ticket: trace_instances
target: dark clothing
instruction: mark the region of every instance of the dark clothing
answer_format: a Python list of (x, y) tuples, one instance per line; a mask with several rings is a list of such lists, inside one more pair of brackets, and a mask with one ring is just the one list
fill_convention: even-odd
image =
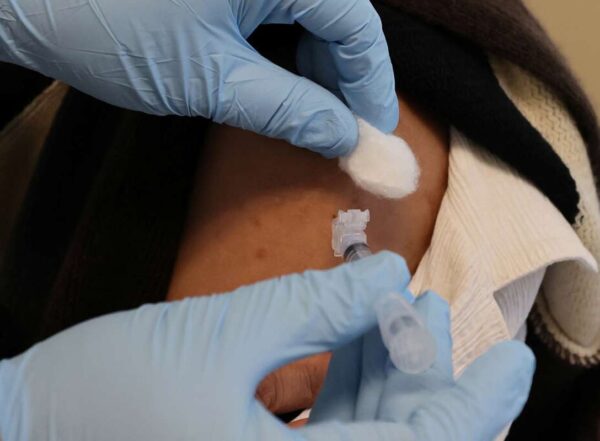
[(458, 1), (436, 0), (384, 0), (387, 4), (461, 36), (487, 51), (495, 54), (528, 70), (552, 88), (571, 113), (587, 145), (595, 176), (600, 176), (600, 135), (597, 118), (590, 102), (567, 65), (564, 59), (539, 23), (525, 6), (521, 0), (462, 0)]

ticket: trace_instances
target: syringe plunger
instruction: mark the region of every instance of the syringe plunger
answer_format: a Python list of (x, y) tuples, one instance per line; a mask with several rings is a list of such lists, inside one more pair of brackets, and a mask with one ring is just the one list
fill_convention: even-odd
[(382, 339), (389, 352), (390, 358), (396, 368), (406, 373), (416, 374), (424, 371), (433, 365), (436, 355), (436, 344), (433, 337), (412, 305), (400, 294), (396, 292), (391, 292), (376, 303), (375, 307)]

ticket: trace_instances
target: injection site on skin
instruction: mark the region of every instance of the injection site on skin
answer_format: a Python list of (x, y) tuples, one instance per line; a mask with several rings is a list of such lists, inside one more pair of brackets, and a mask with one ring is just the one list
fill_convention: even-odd
[(401, 199), (417, 190), (420, 173), (419, 165), (410, 147), (402, 138), (392, 134), (385, 134), (374, 127), (361, 118), (357, 118), (359, 133), (357, 146), (352, 153), (339, 159), (339, 167), (350, 176), (356, 185), (365, 190), (378, 196), (390, 199)]

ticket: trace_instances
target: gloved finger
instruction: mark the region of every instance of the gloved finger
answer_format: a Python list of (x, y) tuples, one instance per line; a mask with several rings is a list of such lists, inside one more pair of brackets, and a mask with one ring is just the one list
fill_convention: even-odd
[(379, 327), (375, 327), (363, 337), (363, 341), (361, 367), (362, 373), (356, 403), (355, 419), (359, 421), (363, 420), (368, 421), (376, 419), (376, 417), (384, 390), (385, 382), (387, 377), (386, 370), (386, 366), (390, 362), (388, 352), (383, 343)]
[(358, 129), (355, 117), (343, 103), (326, 89), (307, 79), (296, 75), (275, 65), (250, 48), (243, 49), (244, 56), (240, 56), (236, 66), (232, 68), (221, 86), (218, 109), (213, 116), (214, 120), (253, 131), (274, 138), (284, 139), (297, 146), (304, 147), (328, 157), (336, 157), (350, 153), (356, 145), (358, 137)]
[(322, 353), (306, 358), (285, 366), (267, 375), (259, 385), (257, 389), (257, 397), (267, 409), (274, 413), (284, 413), (312, 407), (323, 385), (331, 356), (331, 353)]
[(310, 424), (298, 430), (302, 438), (307, 441), (363, 441), (367, 440), (372, 441), (411, 441), (417, 439), (409, 426), (405, 424), (382, 422), (357, 422), (349, 423), (327, 422), (320, 424)]
[(333, 58), (329, 48), (329, 42), (317, 38), (309, 32), (305, 32), (300, 39), (298, 43), (296, 57), (296, 64), (299, 74), (324, 87), (342, 100), (345, 100), (338, 83), (338, 73), (334, 64)]
[[(329, 47), (338, 75), (338, 84), (351, 110), (379, 129), (387, 133), (393, 131), (397, 125), (399, 113), (392, 66), (380, 19), (376, 11), (369, 0), (356, 0), (349, 2), (345, 0), (295, 0), (290, 6), (294, 19), (317, 37), (330, 43)], [(323, 64), (323, 60), (314, 60), (315, 63)]]
[(356, 399), (361, 374), (360, 365), (363, 343), (363, 338), (359, 337), (348, 344), (334, 351), (323, 387), (311, 412), (309, 424), (316, 424), (329, 421), (349, 422), (354, 420)]
[(433, 441), (438, 439), (486, 441), (493, 439), (512, 421), (516, 418), (524, 406), (530, 389), (535, 367), (535, 359), (530, 349), (522, 343), (515, 341), (507, 341), (494, 346), (467, 368), (456, 385), (439, 393), (435, 398), (412, 415), (413, 428), (418, 435), (416, 439)]
[(236, 344), (246, 351), (252, 350), (254, 359), (260, 361), (259, 380), (276, 367), (286, 364), (295, 359), (337, 348), (360, 335), (377, 323), (373, 305), (377, 300), (391, 291), (403, 292), (409, 282), (410, 274), (403, 258), (391, 252), (382, 252), (373, 256), (326, 271), (309, 271), (256, 285), (247, 292), (249, 288), (244, 289), (244, 295), (237, 296), (232, 294), (228, 315), (235, 316), (243, 328)]
[[(343, 101), (347, 103), (354, 112), (361, 116), (361, 106), (361, 99), (368, 102), (369, 96), (369, 90), (360, 84), (360, 79), (352, 86), (356, 93), (348, 92), (353, 89), (343, 81), (344, 75), (340, 75), (337, 67), (340, 63), (336, 62), (332, 48), (336, 47), (334, 43), (320, 39), (309, 33), (305, 33), (299, 42), (296, 57), (296, 65), (300, 74), (323, 86)], [(389, 125), (383, 127), (380, 122), (379, 128), (389, 132), (394, 130), (398, 121), (397, 100), (394, 89), (390, 93), (386, 92), (384, 96), (389, 96), (395, 110), (390, 115)], [(367, 115), (371, 120), (376, 121), (376, 117)], [(344, 65), (341, 69), (348, 69)], [(347, 74), (347, 70), (342, 72)]]
[[(336, 352), (328, 373), (324, 387), (311, 416), (311, 422), (317, 422), (335, 419), (339, 421), (370, 421), (375, 419), (384, 390), (387, 376), (385, 367), (390, 363), (388, 352), (382, 341), (379, 327), (376, 326), (361, 338), (342, 348)], [(409, 292), (406, 296), (413, 296)]]
[(430, 400), (434, 392), (454, 385), (452, 370), (450, 324), (449, 307), (446, 301), (433, 292), (429, 291), (418, 297), (414, 304), (415, 309), (419, 313), (427, 327), (434, 336), (437, 347), (435, 364), (431, 368), (420, 374), (407, 374), (394, 368), (388, 369), (384, 390), (377, 415), (379, 420), (390, 421), (408, 421), (413, 412), (426, 402)]

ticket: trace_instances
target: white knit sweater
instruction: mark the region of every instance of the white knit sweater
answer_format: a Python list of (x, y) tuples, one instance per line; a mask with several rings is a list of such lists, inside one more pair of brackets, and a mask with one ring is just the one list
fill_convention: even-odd
[(584, 143), (570, 115), (545, 85), (520, 68), (498, 59), (491, 59), (498, 80), (515, 105), (556, 151), (571, 171), (581, 197), (580, 207), (581, 215), (574, 227), (569, 224), (547, 198), (500, 160), (479, 148), (457, 131), (452, 132), (448, 187), (441, 206), (431, 243), (414, 276), (411, 287), (416, 294), (432, 288), (451, 301), (453, 315), (454, 361), (457, 375), (476, 357), (498, 341), (515, 337), (524, 324), (535, 302), (533, 315), (534, 331), (561, 356), (574, 364), (588, 365), (600, 363), (600, 276), (597, 272), (597, 261), (600, 257), (600, 212), (595, 185)]
[(410, 286), (412, 292), (419, 294), (431, 288), (451, 302), (454, 365), (457, 375), (476, 358), (497, 342), (513, 338), (524, 323), (534, 302), (546, 268), (557, 262), (576, 261), (591, 271), (596, 271), (596, 262), (560, 213), (544, 195), (494, 156), (475, 145), (457, 131), (453, 131), (450, 149), (448, 187), (441, 204), (430, 246), (417, 269)]
[[(546, 85), (519, 68), (499, 60), (493, 60), (494, 69), (502, 85), (515, 104), (532, 124), (544, 137), (568, 167), (576, 183), (580, 198), (580, 215), (574, 228), (578, 236), (596, 260), (600, 259), (600, 210), (596, 188), (584, 142), (571, 116)], [(532, 317), (536, 333), (563, 358), (573, 364), (588, 366), (600, 364), (600, 274), (590, 272), (587, 268), (573, 262), (562, 265), (556, 265), (549, 268), (541, 288)]]

